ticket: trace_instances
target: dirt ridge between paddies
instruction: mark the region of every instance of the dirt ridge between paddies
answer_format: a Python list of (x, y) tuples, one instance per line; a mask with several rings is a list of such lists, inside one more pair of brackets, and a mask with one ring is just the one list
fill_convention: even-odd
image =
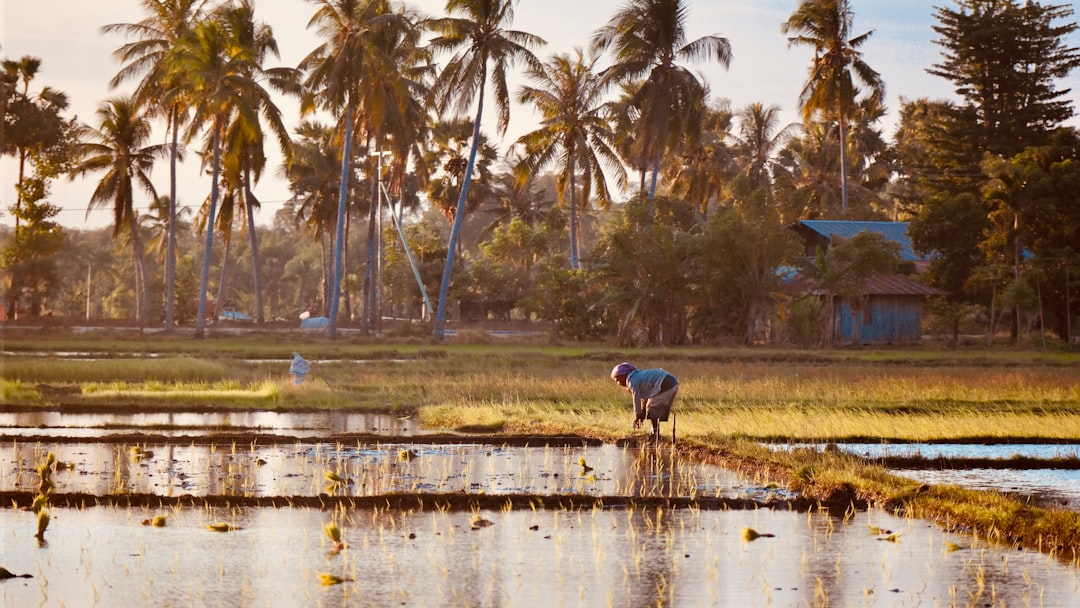
[[(80, 508), (99, 506), (130, 508), (213, 507), (257, 507), (334, 509), (339, 507), (431, 511), (488, 509), (492, 510), (511, 509), (519, 510), (536, 509), (554, 510), (663, 508), (668, 509), (739, 510), (770, 509), (805, 512), (827, 508), (842, 512), (851, 506), (846, 503), (827, 505), (818, 500), (802, 498), (759, 500), (747, 498), (703, 497), (633, 497), (616, 495), (604, 496), (568, 494), (552, 495), (526, 494), (486, 494), (453, 492), (449, 493), (391, 493), (368, 496), (336, 496), (327, 494), (287, 496), (192, 495), (166, 496), (142, 493), (131, 493), (100, 495), (89, 493), (57, 493), (49, 495), (48, 504), (55, 507)], [(30, 508), (37, 493), (29, 491), (2, 491), (0, 501), (18, 508)]]

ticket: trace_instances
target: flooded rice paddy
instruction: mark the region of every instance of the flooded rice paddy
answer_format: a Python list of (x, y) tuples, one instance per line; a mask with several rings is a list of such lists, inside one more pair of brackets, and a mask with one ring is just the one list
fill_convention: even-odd
[[(55, 412), (28, 418), (22, 414), (0, 414), (0, 491), (22, 503), (0, 511), (0, 565), (20, 577), (0, 581), (0, 605), (7, 606), (886, 606), (1065, 606), (1080, 603), (1080, 567), (1053, 555), (1021, 550), (876, 510), (841, 513), (802, 509), (797, 496), (758, 480), (675, 455), (669, 446), (618, 446), (565, 438), (502, 443), (496, 438), (434, 434), (401, 417), (352, 414), (70, 414)], [(37, 537), (38, 517), (24, 507), (41, 483), (37, 468), (51, 452), (56, 459), (47, 530)], [(392, 497), (413, 497), (412, 508)]]
[[(253, 508), (148, 510), (92, 507), (80, 510), (53, 509), (53, 529), (42, 545), (33, 539), (33, 516), (9, 509), (0, 514), (0, 563), (33, 577), (0, 581), (0, 605), (136, 606), (1026, 606), (1070, 606), (1080, 597), (1078, 569), (1041, 553), (1011, 551), (962, 535), (946, 534), (928, 523), (870, 511), (845, 519), (818, 513), (767, 510), (727, 511), (636, 509), (435, 511), (421, 512)], [(332, 521), (339, 524), (345, 548), (337, 551), (322, 529)], [(168, 519), (164, 527), (144, 526), (141, 521), (161, 514)], [(747, 527), (774, 536), (743, 540)], [(225, 522), (234, 529), (215, 533), (206, 526)], [(337, 577), (339, 584), (322, 584), (323, 576)]]
[[(838, 443), (830, 445), (857, 456), (885, 461), (892, 473), (924, 483), (954, 485), (977, 490), (995, 490), (1019, 496), (1039, 506), (1080, 511), (1080, 444), (1015, 444), (895, 443)], [(772, 444), (773, 449), (825, 449), (823, 444)]]
[(53, 410), (0, 412), (0, 433), (10, 437), (96, 438), (103, 435), (120, 436), (141, 436), (150, 433), (166, 437), (182, 437), (194, 435), (209, 437), (238, 434), (286, 435), (298, 438), (324, 437), (346, 433), (361, 433), (392, 437), (408, 437), (432, 433), (407, 417), (365, 412), (319, 411), (307, 412), (239, 411), (217, 412), (144, 412), (126, 413), (113, 411), (72, 413)]
[(525, 447), (474, 444), (357, 444), (299, 443), (282, 445), (146, 444), (104, 443), (14, 443), (0, 454), (0, 491), (32, 491), (40, 481), (35, 469), (49, 451), (54, 454), (62, 469), (51, 476), (57, 491), (98, 495), (149, 494), (166, 497), (188, 496), (233, 496), (256, 497), (330, 495), (348, 497), (375, 496), (392, 493), (441, 493), (617, 496), (638, 497), (737, 497), (763, 500), (790, 495), (782, 489), (763, 486), (728, 470), (675, 457), (667, 450), (648, 450), (610, 445)]
[[(936, 458), (955, 459), (1007, 459), (1019, 457), (1041, 459), (1066, 458), (1080, 458), (1080, 444), (1041, 443), (1037, 444), (1025, 443), (1000, 443), (996, 444), (982, 443), (860, 443), (854, 442), (831, 444), (842, 450), (863, 457), (877, 459), (892, 457), (908, 457), (919, 456), (930, 459)], [(825, 447), (821, 444), (782, 444), (785, 449), (797, 448), (820, 449)]]

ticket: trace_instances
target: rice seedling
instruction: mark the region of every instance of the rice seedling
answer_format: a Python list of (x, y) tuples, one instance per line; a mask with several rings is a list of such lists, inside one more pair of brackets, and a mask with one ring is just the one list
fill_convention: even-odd
[(165, 527), (167, 524), (167, 517), (163, 515), (157, 515), (152, 518), (143, 519), (140, 523), (145, 526), (160, 527)]
[(472, 517), (469, 520), (469, 528), (475, 530), (491, 526), (496, 524), (485, 518), (479, 513), (473, 513)]
[(55, 455), (50, 450), (47, 454), (43, 462), (36, 468), (40, 479), (38, 487), (38, 492), (44, 496), (51, 492), (54, 486), (51, 475), (52, 473), (52, 466), (55, 461)]
[(347, 582), (353, 582), (355, 579), (340, 576), (329, 573), (319, 573), (318, 576), (321, 584), (325, 586), (329, 586), (341, 584)]
[(154, 455), (153, 451), (145, 449), (145, 447), (143, 446), (136, 445), (130, 448), (130, 453), (133, 459), (138, 462), (144, 459), (151, 459)]
[(47, 505), (48, 501), (48, 496), (45, 494), (39, 494), (35, 496), (35, 497), (29, 509), (32, 512), (36, 514), (40, 513), (45, 506)]
[(328, 481), (335, 485), (343, 486), (352, 482), (349, 479), (341, 476), (341, 475), (334, 471), (328, 471), (330, 470), (324, 472), (324, 478)]
[(238, 526), (235, 526), (226, 522), (218, 522), (214, 523), (206, 524), (206, 528), (211, 531), (223, 533), (228, 532), (239, 530), (242, 529)]
[(868, 524), (869, 535), (879, 536), (892, 534), (892, 531), (885, 529), (873, 524)]
[(50, 516), (47, 510), (41, 509), (37, 514), (37, 524), (35, 537), (40, 540), (44, 540), (44, 535), (50, 523)]
[(333, 521), (329, 521), (323, 528), (324, 532), (333, 544), (333, 551), (335, 554), (346, 548), (340, 527)]
[(749, 527), (747, 527), (742, 530), (741, 535), (742, 540), (750, 542), (759, 538), (770, 538), (776, 536), (771, 533), (761, 533)]

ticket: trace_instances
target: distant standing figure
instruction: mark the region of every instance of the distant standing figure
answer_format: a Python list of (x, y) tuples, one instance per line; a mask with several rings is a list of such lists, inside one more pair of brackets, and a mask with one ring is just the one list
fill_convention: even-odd
[(294, 376), (294, 385), (299, 385), (303, 383), (310, 369), (310, 363), (307, 361), (297, 353), (293, 352), (293, 359), (290, 365), (290, 373)]
[(626, 361), (617, 365), (612, 369), (611, 376), (616, 383), (626, 388), (633, 396), (634, 416), (634, 429), (640, 428), (642, 421), (647, 419), (651, 421), (654, 441), (659, 439), (659, 423), (668, 420), (672, 405), (678, 391), (678, 379), (664, 369), (639, 369)]

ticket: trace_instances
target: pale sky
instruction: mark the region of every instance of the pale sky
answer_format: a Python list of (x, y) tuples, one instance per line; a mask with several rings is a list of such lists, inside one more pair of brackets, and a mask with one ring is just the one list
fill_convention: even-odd
[[(42, 67), (32, 87), (51, 86), (67, 93), (71, 103), (68, 112), (93, 125), (99, 102), (124, 91), (109, 91), (108, 82), (119, 68), (111, 53), (125, 41), (118, 36), (100, 34), (100, 26), (113, 23), (134, 23), (144, 18), (137, 0), (0, 0), (0, 55), (11, 60), (29, 54), (43, 59)], [(736, 109), (756, 101), (780, 107), (786, 120), (797, 121), (797, 95), (806, 78), (812, 51), (806, 48), (790, 48), (779, 27), (799, 4), (798, 0), (689, 0), (688, 35), (692, 38), (713, 34), (729, 38), (733, 49), (730, 70), (709, 64), (691, 65), (708, 81), (714, 99), (728, 98)], [(939, 48), (932, 43), (933, 6), (950, 4), (950, 0), (853, 0), (855, 32), (875, 31), (863, 48), (864, 60), (883, 76), (888, 96), (885, 134), (891, 140), (900, 98), (953, 99), (951, 84), (924, 71), (939, 59)], [(542, 59), (588, 45), (591, 35), (623, 5), (625, 0), (519, 0), (514, 27), (540, 36), (549, 43), (534, 52)], [(293, 66), (318, 44), (313, 32), (305, 28), (316, 4), (306, 0), (255, 0), (258, 17), (272, 26), (281, 52), (280, 63), (270, 59), (268, 66)], [(98, 209), (85, 216), (88, 198), (99, 175), (73, 182), (62, 179), (53, 183), (51, 201), (65, 209), (57, 218), (65, 227), (108, 226), (112, 218), (110, 209)], [(258, 219), (267, 224), (289, 194), (286, 182), (277, 176), (280, 155), (272, 151), (271, 164), (254, 191), (264, 204)], [(195, 160), (182, 169), (179, 197), (181, 205), (198, 206), (209, 192), (209, 179), (199, 176)], [(6, 209), (13, 202), (16, 165), (5, 156), (0, 174), (0, 203), (5, 211), (0, 222), (13, 223)], [(531, 129), (533, 117), (527, 109), (515, 104), (511, 109), (511, 126), (499, 149), (504, 153), (514, 139)], [(410, 5), (431, 15), (442, 15), (446, 0), (411, 0)], [(168, 193), (168, 165), (164, 160), (152, 175), (160, 193)], [(281, 100), (282, 111), (290, 128), (299, 121), (295, 100)], [(1060, 86), (1080, 92), (1080, 73), (1075, 73)], [(1067, 43), (1080, 47), (1080, 36), (1074, 35)], [(1061, 1), (1077, 10), (1080, 0)], [(136, 201), (136, 207), (145, 208), (147, 201)], [(510, 85), (515, 92), (520, 79)]]

